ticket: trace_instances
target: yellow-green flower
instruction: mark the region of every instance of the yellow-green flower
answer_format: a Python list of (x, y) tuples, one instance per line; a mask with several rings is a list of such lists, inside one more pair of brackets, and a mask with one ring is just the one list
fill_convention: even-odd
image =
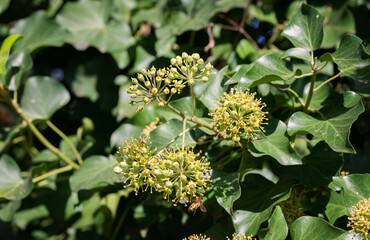
[(370, 198), (366, 199), (363, 199), (359, 201), (356, 205), (351, 207), (350, 212), (351, 216), (349, 217), (348, 218), (349, 222), (347, 226), (352, 228), (351, 232), (352, 231), (356, 232), (358, 234), (364, 236), (366, 240), (370, 237), (369, 233), (370, 227)]

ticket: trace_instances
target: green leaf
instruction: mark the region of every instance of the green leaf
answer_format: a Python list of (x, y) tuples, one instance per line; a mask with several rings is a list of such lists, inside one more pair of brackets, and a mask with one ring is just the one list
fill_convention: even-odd
[[(80, 139), (75, 135), (70, 135), (72, 136), (68, 136), (68, 137), (71, 142), (75, 147), (81, 156), (92, 147), (94, 143), (93, 142), (82, 139)], [(76, 160), (76, 157), (71, 148), (64, 139), (60, 142), (59, 147), (60, 151), (64, 153), (67, 157), (73, 160)]]
[(236, 52), (241, 59), (244, 59), (251, 55), (253, 55), (257, 53), (257, 50), (251, 42), (245, 39), (242, 39), (238, 44), (236, 48)]
[(72, 90), (75, 95), (80, 98), (85, 97), (89, 98), (91, 102), (95, 102), (98, 98), (99, 94), (96, 88), (98, 79), (98, 75), (88, 75), (84, 73), (84, 69), (80, 67), (81, 68), (78, 68), (76, 76), (73, 82), (72, 83)]
[(30, 118), (35, 119), (48, 119), (59, 109), (68, 103), (70, 99), (70, 96), (68, 91), (61, 83), (54, 79), (47, 77), (35, 76), (30, 78), (26, 81), (23, 95), (21, 99), (21, 107), (25, 115)]
[(294, 222), (291, 227), (290, 231), (290, 235), (293, 240), (303, 240), (308, 239), (306, 240), (317, 239), (349, 239), (353, 235), (342, 229), (335, 227), (331, 225), (323, 219), (317, 217), (303, 216)]
[(43, 218), (49, 216), (49, 212), (45, 205), (38, 205), (38, 206), (24, 210), (17, 212), (14, 216), (14, 222), (17, 227), (21, 229), (25, 229), (30, 222), (37, 219)]
[(298, 165), (303, 164), (299, 156), (295, 151), (290, 145), (290, 141), (286, 133), (287, 127), (284, 122), (275, 120), (270, 120), (266, 126), (266, 131), (263, 135), (263, 133), (259, 133), (261, 140), (253, 141), (249, 144), (253, 145), (257, 151), (254, 151), (254, 149), (248, 149), (253, 153), (258, 154), (258, 156), (268, 155), (271, 156), (278, 161), (281, 165)]
[(109, 16), (111, 9), (111, 5), (110, 1), (101, 2), (99, 1), (81, 1), (77, 2), (70, 2), (66, 3), (61, 11), (57, 16), (57, 20), (60, 25), (71, 33), (71, 35), (68, 40), (74, 45), (76, 49), (84, 50), (89, 46), (93, 46), (103, 53), (118, 50), (127, 49), (133, 42), (130, 28), (126, 22), (109, 22)]
[(11, 35), (6, 38), (2, 44), (0, 51), (0, 74), (6, 75), (6, 63), (7, 63), (10, 52), (10, 50), (14, 43), (21, 38), (23, 38), (23, 36), (21, 35)]
[(0, 14), (5, 11), (8, 7), (10, 3), (10, 0), (2, 0), (0, 3)]
[(281, 58), (285, 59), (286, 58), (295, 58), (303, 60), (310, 62), (311, 60), (311, 55), (310, 51), (304, 48), (298, 47), (296, 48), (291, 48), (284, 52)]
[(330, 223), (333, 224), (334, 224), (337, 219), (342, 216), (347, 215), (348, 215), (348, 211), (346, 207), (342, 193), (338, 193), (334, 191), (331, 191), (329, 200), (326, 206), (325, 213), (328, 218)]
[(194, 90), (195, 93), (198, 97), (201, 102), (209, 109), (213, 107), (215, 101), (219, 101), (224, 92), (223, 83), (223, 81), (225, 77), (225, 72), (226, 72), (228, 68), (227, 66), (222, 69), (215, 75), (212, 74), (209, 78), (209, 81), (205, 84), (199, 84)]
[(332, 54), (333, 61), (337, 64), (339, 69), (343, 72), (342, 76), (347, 76), (353, 79), (361, 81), (365, 80), (369, 80), (370, 74), (370, 55), (366, 53), (365, 48), (363, 44), (361, 39), (354, 35), (346, 35), (342, 39), (338, 49)]
[(282, 35), (289, 39), (295, 47), (301, 47), (307, 49), (311, 51), (318, 49), (321, 45), (323, 38), (323, 28), (324, 16), (314, 8), (306, 4), (302, 4), (300, 8), (292, 18), (288, 24), (283, 31)]
[(92, 189), (99, 186), (103, 183), (113, 184), (116, 178), (117, 178), (112, 169), (118, 164), (116, 160), (112, 155), (107, 158), (103, 156), (96, 155), (85, 159), (78, 170), (74, 172), (70, 178), (70, 183), (72, 191), (77, 191), (83, 189)]
[(11, 30), (11, 34), (21, 34), (25, 38), (16, 45), (16, 51), (29, 50), (27, 51), (32, 52), (37, 49), (41, 47), (52, 46), (60, 46), (64, 44), (68, 36), (66, 32), (53, 20), (46, 17), (44, 11), (37, 11), (30, 16), (17, 22), (17, 23)]
[(53, 153), (51, 150), (47, 149), (43, 149), (45, 150), (41, 150), (32, 160), (33, 163), (50, 162), (54, 162), (59, 160), (59, 157)]
[[(173, 107), (186, 115), (192, 116), (193, 112), (192, 98), (193, 97), (189, 96), (173, 101), (170, 103)], [(169, 109), (167, 108), (159, 108), (157, 111), (159, 115), (165, 119), (165, 120), (176, 119), (182, 120), (181, 116), (178, 115)], [(204, 107), (201, 101), (196, 100), (196, 115), (197, 117), (201, 117), (203, 115), (204, 111)]]
[(225, 85), (233, 84), (237, 83), (241, 81), (245, 81), (245, 79), (243, 79), (245, 74), (250, 70), (252, 66), (251, 64), (247, 65), (244, 65), (244, 64), (239, 67), (241, 68), (238, 68), (231, 78), (225, 82)]
[(28, 77), (31, 71), (33, 66), (33, 62), (31, 56), (26, 51), (22, 51), (20, 52), (11, 54), (6, 65), (6, 70), (7, 74), (4, 77), (4, 81), (5, 79), (4, 85), (6, 85), (8, 89), (13, 91), (18, 89), (20, 85), (25, 79), (27, 77)]
[(325, 119), (317, 119), (302, 112), (297, 112), (292, 115), (289, 120), (288, 125), (288, 134), (291, 135), (298, 133), (309, 133), (313, 135), (318, 138), (325, 140), (328, 144), (334, 151), (350, 153), (356, 153), (349, 141), (350, 128), (352, 124), (364, 110), (363, 103), (358, 101), (356, 105), (350, 108), (344, 108), (343, 106), (336, 109), (336, 114), (334, 115), (325, 117)]
[(143, 129), (132, 124), (124, 123), (112, 133), (110, 140), (110, 145), (113, 149), (113, 147), (117, 147), (117, 148), (122, 145), (122, 143), (126, 141), (126, 140), (130, 140), (131, 138), (135, 138), (140, 136)]
[(10, 156), (6, 155), (2, 155), (0, 159), (0, 197), (2, 197), (11, 200), (15, 200), (22, 199), (28, 196), (31, 191), (32, 191), (33, 185), (31, 176), (23, 180), (21, 176), (21, 171), (17, 164)]
[(232, 218), (233, 224), (236, 231), (237, 232), (245, 233), (246, 236), (252, 235), (256, 235), (257, 234), (261, 224), (265, 221), (268, 220), (272, 209), (272, 207), (271, 207), (259, 212), (248, 211), (244, 210), (236, 210), (233, 215)]
[(270, 4), (262, 4), (262, 6), (252, 5), (250, 6), (249, 13), (250, 16), (256, 18), (260, 21), (266, 22), (271, 24), (272, 25), (277, 25), (278, 23), (278, 22), (275, 11), (274, 10)]
[(217, 202), (231, 215), (233, 210), (233, 205), (236, 200), (241, 196), (241, 190), (239, 184), (239, 174), (237, 173), (228, 173), (222, 172), (215, 170), (213, 170), (212, 177), (212, 184), (214, 189)]
[(21, 201), (20, 200), (16, 200), (14, 201), (10, 201), (6, 203), (1, 204), (0, 207), (0, 220), (4, 222), (9, 222), (11, 221), (13, 217), (15, 212), (19, 209), (21, 205)]
[(122, 75), (118, 75), (115, 79), (115, 84), (120, 86), (119, 88), (118, 95), (119, 97), (117, 106), (112, 110), (113, 115), (116, 116), (118, 121), (122, 121), (121, 120), (126, 117), (129, 118), (133, 117), (136, 113), (136, 109), (137, 107), (131, 105), (130, 103), (131, 99), (130, 94), (127, 93), (127, 88), (132, 85), (131, 83), (126, 76)]
[[(150, 137), (152, 143), (152, 147), (155, 148), (155, 146), (158, 150), (162, 150), (167, 144), (172, 143), (170, 144), (174, 146), (177, 144), (180, 148), (182, 145), (182, 135), (180, 136), (182, 132), (183, 128), (183, 122), (176, 119), (172, 119), (172, 120), (160, 125), (155, 129), (151, 132)], [(194, 140), (191, 136), (189, 132), (185, 132), (185, 141), (184, 143), (185, 147), (191, 146), (195, 146), (196, 142)], [(187, 128), (191, 127), (187, 123), (186, 128)]]
[(252, 66), (249, 71), (245, 74), (243, 78), (240, 79), (238, 86), (240, 86), (244, 89), (253, 87), (264, 83), (275, 82), (280, 83), (284, 83), (284, 81), (291, 80), (294, 75), (295, 74), (286, 67), (284, 61), (276, 54), (272, 53), (263, 56), (251, 64)]
[(267, 240), (271, 239), (272, 240), (286, 239), (286, 238), (288, 234), (288, 227), (285, 218), (281, 209), (280, 206), (276, 206), (276, 207), (272, 215), (268, 221), (268, 229), (264, 231), (259, 233), (260, 239)]
[[(327, 100), (332, 92), (332, 88), (331, 84), (324, 84), (319, 90), (314, 93), (311, 99), (310, 108), (313, 109), (318, 110), (322, 108), (327, 105), (328, 105)], [(303, 91), (303, 99), (305, 103), (309, 94), (310, 85), (309, 81), (304, 88)], [(315, 80), (314, 88), (318, 87), (324, 81), (317, 81), (319, 80), (318, 78), (316, 82)]]

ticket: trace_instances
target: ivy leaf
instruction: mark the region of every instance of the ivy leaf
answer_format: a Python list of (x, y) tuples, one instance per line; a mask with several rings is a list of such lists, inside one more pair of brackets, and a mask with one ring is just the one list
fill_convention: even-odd
[(335, 227), (331, 225), (323, 219), (318, 217), (303, 216), (294, 222), (291, 227), (290, 231), (290, 235), (293, 240), (325, 239), (349, 239), (353, 235), (342, 229)]
[[(186, 115), (192, 115), (193, 113), (192, 97), (190, 95), (189, 97), (185, 97), (174, 101), (171, 101), (171, 106), (178, 110)], [(159, 115), (163, 117), (165, 120), (176, 119), (182, 120), (182, 118), (178, 115), (169, 109), (167, 108), (160, 108), (157, 110)], [(201, 101), (196, 100), (196, 115), (197, 117), (201, 117), (203, 115), (204, 111), (204, 107)]]
[(311, 55), (310, 51), (304, 48), (298, 47), (296, 48), (291, 48), (284, 52), (282, 56), (281, 57), (282, 59), (289, 58), (295, 58), (303, 60), (310, 62), (311, 60)]
[(24, 114), (28, 117), (34, 119), (48, 119), (59, 109), (68, 103), (70, 99), (70, 96), (68, 91), (61, 83), (54, 79), (47, 77), (37, 76), (29, 78), (26, 82), (24, 92), (21, 99), (21, 106)]
[(15, 42), (24, 37), (21, 35), (11, 35), (6, 38), (2, 44), (0, 51), (0, 74), (6, 75), (6, 64), (7, 63), (11, 47), (12, 47)]
[(237, 173), (227, 173), (214, 170), (213, 169), (212, 177), (213, 185), (217, 202), (231, 215), (232, 213), (233, 204), (241, 195), (241, 190), (239, 184), (239, 174)]
[(133, 42), (130, 28), (126, 22), (108, 22), (111, 9), (110, 1), (103, 2), (97, 1), (80, 1), (78, 2), (70, 2), (66, 3), (61, 11), (57, 16), (57, 20), (60, 25), (71, 33), (69, 40), (77, 49), (82, 50), (86, 49), (89, 46), (95, 46), (101, 53), (112, 52), (115, 50), (127, 49)]
[(284, 122), (276, 120), (270, 120), (266, 126), (266, 130), (265, 134), (259, 133), (261, 140), (253, 141), (247, 145), (252, 145), (257, 151), (252, 148), (248, 148), (252, 154), (256, 154), (259, 156), (268, 155), (272, 157), (277, 160), (280, 164), (285, 165), (298, 165), (302, 164), (300, 157), (290, 145), (290, 141), (286, 133), (287, 127)]
[(0, 197), (2, 197), (11, 200), (15, 200), (22, 199), (28, 196), (31, 191), (32, 191), (33, 187), (32, 179), (31, 175), (25, 179), (22, 179), (21, 175), (21, 171), (17, 164), (10, 156), (6, 155), (2, 155), (0, 159)]
[(37, 11), (30, 16), (17, 22), (17, 24), (10, 30), (11, 34), (20, 34), (24, 36), (24, 39), (17, 44), (16, 48), (16, 52), (27, 50), (31, 52), (41, 47), (52, 46), (60, 46), (64, 44), (68, 36), (67, 32), (60, 28), (60, 27), (54, 20), (47, 18), (44, 11)]
[(321, 45), (323, 38), (323, 28), (324, 16), (314, 8), (306, 4), (302, 4), (300, 8), (292, 18), (288, 24), (283, 31), (282, 35), (289, 39), (295, 47), (301, 47), (307, 49), (311, 51), (318, 49)]
[(285, 218), (281, 209), (280, 206), (277, 205), (271, 217), (268, 221), (268, 229), (262, 229), (259, 234), (260, 239), (267, 240), (272, 239), (270, 240), (281, 239), (286, 239), (286, 238), (288, 234), (288, 227)]
[(35, 207), (19, 211), (14, 215), (14, 220), (13, 218), (14, 223), (18, 228), (22, 229), (26, 229), (27, 226), (31, 221), (49, 216), (49, 212), (47, 208), (44, 204), (40, 204)]
[[(311, 99), (310, 108), (317, 110), (321, 109), (323, 107), (327, 104), (327, 100), (329, 97), (332, 91), (332, 87), (331, 84), (324, 84), (319, 90), (314, 93)], [(305, 103), (307, 100), (308, 94), (309, 96), (310, 83), (308, 82), (304, 88), (303, 91), (303, 99)], [(316, 81), (314, 84), (314, 88), (318, 87), (324, 81)]]
[(325, 140), (331, 148), (335, 151), (339, 152), (352, 153), (356, 153), (349, 141), (350, 128), (352, 124), (364, 110), (364, 107), (361, 101), (360, 101), (352, 107), (348, 108), (342, 106), (338, 108), (335, 115), (326, 117), (325, 119), (317, 119), (305, 113), (301, 112), (297, 112), (292, 115), (289, 120), (288, 125), (288, 134), (291, 135), (298, 133), (309, 133), (313, 135), (318, 138)]
[(112, 133), (110, 140), (110, 146), (113, 147), (117, 147), (121, 146), (123, 142), (132, 138), (134, 138), (139, 137), (143, 129), (139, 127), (132, 124), (126, 123), (124, 123)]
[(19, 209), (21, 205), (21, 201), (19, 200), (13, 200), (15, 201), (10, 201), (6, 203), (1, 204), (0, 207), (0, 220), (4, 222), (9, 222), (11, 221), (13, 217), (15, 212)]
[(272, 53), (273, 54), (268, 54), (261, 57), (253, 63), (252, 63), (250, 68), (248, 72), (240, 79), (238, 85), (244, 89), (249, 88), (265, 83), (273, 82), (278, 83), (284, 84), (288, 80), (293, 80), (294, 73), (286, 67), (283, 60), (276, 54)]
[(252, 235), (256, 235), (257, 234), (261, 224), (265, 221), (269, 219), (270, 214), (272, 210), (272, 207), (271, 207), (259, 212), (248, 211), (246, 210), (236, 210), (232, 216), (232, 220), (234, 227), (237, 233), (238, 232), (245, 233), (246, 236)]
[(325, 213), (328, 218), (330, 223), (333, 224), (334, 224), (336, 220), (340, 217), (348, 214), (348, 211), (345, 204), (342, 192), (338, 193), (334, 191), (331, 191), (329, 200), (326, 206)]
[(78, 170), (74, 172), (70, 178), (70, 183), (72, 191), (77, 191), (83, 189), (92, 189), (102, 184), (108, 183), (109, 184), (113, 184), (116, 178), (117, 178), (112, 169), (118, 164), (116, 160), (112, 155), (107, 158), (103, 156), (96, 155), (85, 159)]
[[(155, 148), (155, 147), (159, 150), (161, 150), (167, 145), (170, 143), (174, 146), (177, 144), (180, 148), (182, 145), (182, 136), (180, 136), (183, 130), (183, 122), (179, 120), (175, 119), (173, 119), (161, 125), (160, 125), (155, 129), (151, 132), (150, 137), (152, 143), (152, 147)], [(186, 132), (185, 135), (185, 141), (184, 143), (186, 147), (189, 146), (195, 146), (196, 143), (188, 132)], [(189, 125), (187, 124), (186, 128), (189, 128)]]

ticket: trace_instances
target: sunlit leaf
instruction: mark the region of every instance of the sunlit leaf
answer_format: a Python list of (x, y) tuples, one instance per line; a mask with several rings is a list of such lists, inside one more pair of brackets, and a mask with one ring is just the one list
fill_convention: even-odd
[(262, 232), (258, 233), (262, 240), (272, 239), (270, 240), (281, 239), (286, 239), (286, 238), (288, 234), (288, 227), (285, 218), (281, 209), (280, 206), (276, 206), (276, 207), (272, 215), (268, 221), (269, 224), (267, 229), (262, 229)]
[(6, 63), (7, 63), (11, 47), (12, 47), (15, 42), (19, 39), (23, 37), (22, 35), (11, 35), (4, 40), (1, 46), (0, 53), (0, 74), (6, 75)]

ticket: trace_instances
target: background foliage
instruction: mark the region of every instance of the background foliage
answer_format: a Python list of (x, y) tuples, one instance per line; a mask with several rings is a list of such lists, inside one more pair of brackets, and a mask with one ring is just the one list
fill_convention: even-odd
[[(370, 197), (370, 140), (369, 129), (370, 57), (368, 24), (370, 20), (369, 3), (360, 0), (336, 1), (307, 1), (310, 5), (301, 5), (301, 1), (260, 0), (256, 1), (196, 0), (110, 0), (106, 1), (18, 0), (1, 0), (0, 5), (0, 36), (3, 40), (10, 34), (24, 35), (20, 40), (17, 35), (1, 50), (0, 61), (1, 82), (18, 102), (21, 112), (5, 101), (0, 102), (0, 235), (5, 239), (179, 239), (202, 232), (215, 239), (223, 239), (236, 231), (266, 239), (344, 239), (349, 237), (347, 223), (348, 209), (362, 199)], [(170, 58), (183, 52), (197, 52), (219, 70), (206, 84), (199, 84), (194, 93), (203, 100), (197, 102), (197, 116), (205, 117), (215, 101), (231, 86), (251, 88), (266, 102), (270, 120), (260, 141), (242, 143), (244, 147), (232, 147), (228, 141), (212, 144), (201, 144), (203, 131), (192, 131), (186, 137), (186, 143), (205, 151), (213, 169), (213, 186), (204, 198), (208, 213), (197, 212), (194, 216), (182, 205), (175, 207), (152, 194), (143, 193), (137, 196), (122, 188), (112, 170), (117, 163), (113, 155), (118, 147), (126, 140), (139, 136), (145, 126), (159, 117), (163, 123), (151, 133), (154, 146), (163, 147), (182, 130), (182, 125), (176, 115), (153, 104), (137, 114), (125, 89), (131, 84), (130, 77), (143, 68), (167, 66)], [(290, 220), (286, 215), (290, 197), (297, 192), (305, 195), (302, 214)], [(316, 76), (315, 93), (310, 95), (310, 73), (312, 60), (310, 51), (314, 51), (320, 71)], [(183, 111), (191, 109), (191, 100), (180, 95), (172, 104)], [(32, 126), (38, 129), (49, 142), (48, 148), (34, 134)], [(310, 109), (305, 109), (292, 92), (298, 95), (305, 104), (310, 97)], [(340, 171), (348, 171), (351, 175), (340, 177)], [(44, 175), (56, 169), (62, 170), (48, 176)], [(12, 51), (6, 64), (9, 49), (14, 41)], [(67, 166), (64, 157), (73, 161)], [(331, 83), (321, 86), (327, 79)], [(75, 153), (71, 145), (80, 153)]]

